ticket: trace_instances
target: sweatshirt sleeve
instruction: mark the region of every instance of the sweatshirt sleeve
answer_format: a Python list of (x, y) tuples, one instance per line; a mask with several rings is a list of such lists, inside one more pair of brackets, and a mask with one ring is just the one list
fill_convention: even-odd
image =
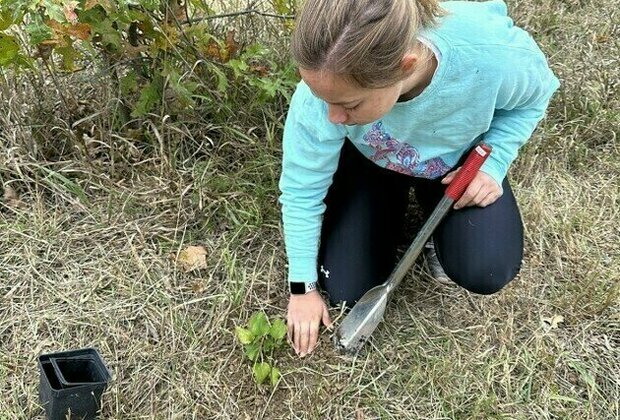
[(343, 128), (330, 123), (327, 118), (326, 104), (314, 96), (306, 85), (301, 81), (292, 98), (284, 128), (282, 172), (279, 184), (281, 194), (282, 216), (285, 244), (289, 265), (288, 281), (309, 282), (317, 280), (317, 260), (322, 218), (325, 208), (324, 200), (337, 167), (341, 148), (344, 141), (345, 133)]
[(519, 149), (530, 138), (538, 123), (543, 117), (551, 97), (559, 86), (559, 82), (548, 66), (542, 52), (536, 48), (536, 52), (531, 50), (510, 53), (511, 60), (497, 58), (503, 61), (502, 80), (499, 86), (494, 114), (488, 131), (484, 136), (484, 141), (493, 147), (493, 151), (481, 169), (492, 177), (501, 186), (510, 165), (516, 157)]

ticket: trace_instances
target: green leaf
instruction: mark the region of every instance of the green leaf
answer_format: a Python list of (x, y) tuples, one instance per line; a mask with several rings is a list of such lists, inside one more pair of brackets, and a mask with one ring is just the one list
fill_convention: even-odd
[(294, 10), (294, 1), (290, 0), (272, 0), (271, 2), (273, 7), (277, 13), (285, 15), (292, 14)]
[(190, 4), (196, 9), (204, 11), (204, 12), (207, 16), (216, 14), (216, 11), (209, 7), (204, 0), (190, 0)]
[(590, 390), (595, 390), (597, 385), (596, 382), (595, 377), (592, 375), (590, 367), (584, 364), (579, 361), (575, 360), (573, 361), (569, 361), (567, 364), (579, 373), (582, 380), (588, 386)]
[(253, 333), (249, 330), (248, 329), (237, 326), (235, 327), (236, 331), (237, 337), (242, 344), (249, 344), (253, 342), (255, 337)]
[(87, 196), (85, 192), (80, 185), (71, 180), (60, 173), (52, 170), (44, 166), (37, 164), (32, 165), (37, 168), (46, 173), (46, 177), (42, 181), (48, 182), (50, 186), (54, 187), (58, 187), (66, 191), (71, 193), (80, 199), (81, 202), (88, 205), (89, 201)]
[(275, 347), (275, 342), (270, 336), (266, 336), (264, 339), (263, 344), (263, 351), (264, 353), (268, 353), (272, 351)]
[(279, 318), (274, 321), (273, 322), (270, 329), (270, 334), (273, 338), (277, 340), (281, 340), (286, 336), (287, 332), (287, 326), (283, 320)]
[(228, 67), (229, 65), (233, 71), (235, 79), (246, 73), (249, 68), (249, 66), (246, 61), (239, 59), (232, 59), (227, 63)]
[(101, 44), (107, 49), (114, 52), (122, 50), (122, 40), (120, 31), (116, 29), (113, 25), (113, 21), (107, 18), (103, 20), (98, 22), (91, 22), (93, 32), (98, 33), (101, 37)]
[(8, 10), (3, 10), (5, 11), (0, 12), (0, 31), (3, 31), (13, 24), (13, 18), (12, 13)]
[(217, 90), (223, 93), (225, 93), (228, 87), (228, 81), (226, 75), (220, 69), (215, 66), (213, 66), (209, 69), (216, 75), (217, 79)]
[(33, 45), (37, 45), (44, 41), (49, 39), (53, 37), (53, 32), (51, 28), (44, 24), (39, 18), (35, 18), (32, 22), (26, 25), (25, 29), (29, 36), (30, 42)]
[(169, 81), (169, 86), (178, 101), (182, 107), (190, 107), (194, 105), (194, 101), (192, 97), (193, 90), (197, 87), (196, 83), (184, 81), (176, 70), (172, 68), (166, 68), (162, 73), (162, 75), (167, 76)]
[(45, 11), (46, 15), (52, 19), (58, 22), (66, 22), (66, 18), (62, 6), (53, 1), (47, 0), (42, 1)]
[(155, 11), (159, 9), (160, 4), (159, 0), (142, 0), (138, 3), (146, 9), (150, 11)]
[(256, 363), (253, 367), (253, 372), (255, 380), (258, 384), (262, 384), (269, 375), (271, 371), (271, 366), (268, 364), (270, 363), (263, 362), (259, 363)]
[(250, 319), (248, 324), (250, 329), (255, 336), (262, 337), (268, 335), (270, 330), (270, 326), (266, 316), (264, 312), (256, 312)]
[(62, 68), (69, 71), (75, 71), (75, 60), (81, 57), (80, 51), (79, 53), (75, 48), (71, 46), (65, 47), (59, 47), (54, 50), (62, 56), (63, 62)]
[(129, 22), (136, 21), (138, 21), (142, 23), (152, 23), (148, 15), (142, 11), (137, 9), (128, 9), (126, 12)]
[(281, 375), (279, 369), (275, 367), (272, 367), (271, 372), (271, 385), (275, 387), (278, 382)]
[(89, 24), (93, 27), (100, 22), (106, 20), (108, 15), (101, 5), (98, 7), (94, 7), (90, 9), (80, 11), (79, 14), (80, 22)]
[(245, 50), (244, 57), (251, 58), (261, 57), (269, 54), (269, 49), (259, 43), (255, 43), (257, 44), (252, 44), (248, 46)]
[(245, 353), (248, 358), (252, 361), (256, 361), (257, 360), (260, 353), (260, 347), (259, 343), (252, 343), (245, 345)]
[(119, 83), (121, 94), (124, 96), (126, 96), (133, 92), (134, 92), (138, 89), (137, 74), (134, 70), (130, 70), (126, 75), (121, 78)]
[(161, 78), (155, 78), (154, 80), (147, 84), (147, 86), (143, 88), (138, 101), (132, 113), (132, 117), (138, 117), (146, 115), (149, 112), (158, 104), (161, 102), (162, 90), (161, 82)]
[(0, 66), (5, 66), (13, 62), (17, 59), (19, 51), (19, 46), (14, 37), (0, 34)]
[(25, 56), (19, 53), (14, 61), (14, 62), (18, 67), (32, 69), (30, 70), (35, 70), (35, 61), (33, 58)]

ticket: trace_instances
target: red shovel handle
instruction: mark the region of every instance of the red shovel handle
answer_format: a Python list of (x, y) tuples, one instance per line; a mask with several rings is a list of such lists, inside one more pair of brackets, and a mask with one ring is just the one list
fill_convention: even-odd
[(454, 201), (458, 201), (461, 197), (470, 183), (473, 179), (491, 152), (492, 147), (484, 143), (480, 143), (470, 152), (465, 162), (449, 185), (444, 194)]

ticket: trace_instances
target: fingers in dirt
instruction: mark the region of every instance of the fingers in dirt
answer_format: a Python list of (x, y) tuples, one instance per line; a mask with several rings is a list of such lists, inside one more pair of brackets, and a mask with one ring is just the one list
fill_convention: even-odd
[(310, 336), (310, 327), (308, 322), (304, 322), (301, 326), (300, 336), (301, 334), (300, 343), (301, 345), (299, 351), (299, 355), (302, 357), (306, 355), (308, 351), (308, 347)]
[(318, 342), (319, 330), (319, 321), (317, 320), (317, 321), (312, 323), (310, 326), (310, 338), (308, 350), (308, 353), (311, 353), (316, 347)]
[(294, 348), (297, 354), (301, 353), (300, 352), (301, 346), (300, 339), (301, 341), (301, 335), (302, 331), (300, 323), (295, 323), (294, 334)]

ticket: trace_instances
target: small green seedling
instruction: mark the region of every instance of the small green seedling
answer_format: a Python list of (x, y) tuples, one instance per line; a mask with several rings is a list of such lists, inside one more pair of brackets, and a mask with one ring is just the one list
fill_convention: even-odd
[(271, 324), (264, 312), (255, 312), (248, 322), (247, 328), (236, 326), (236, 336), (244, 347), (245, 354), (253, 363), (253, 376), (257, 384), (262, 384), (268, 377), (272, 386), (276, 385), (280, 376), (280, 370), (273, 365), (273, 354), (274, 350), (282, 346), (287, 332), (287, 327), (284, 320), (277, 318)]

